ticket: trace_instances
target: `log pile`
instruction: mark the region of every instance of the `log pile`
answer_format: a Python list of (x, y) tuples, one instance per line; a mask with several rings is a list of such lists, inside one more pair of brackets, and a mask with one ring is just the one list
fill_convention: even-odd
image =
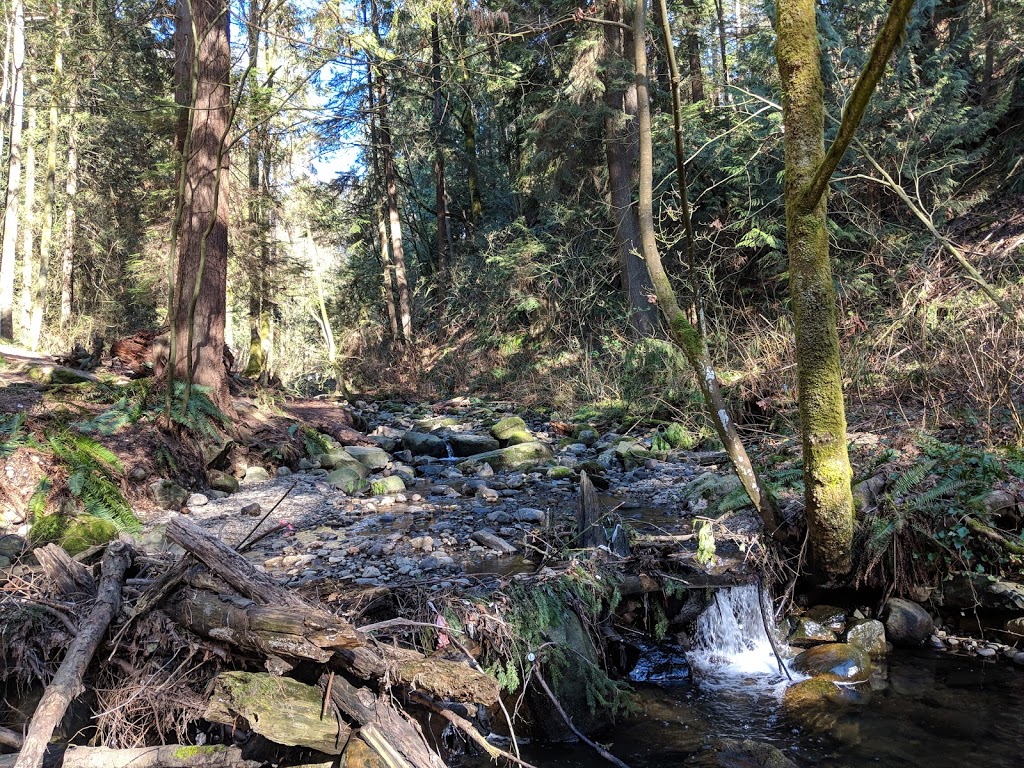
[[(66, 623), (77, 631), (23, 731), (0, 728), (0, 744), (20, 751), (0, 757), (0, 767), (33, 768), (40, 766), (257, 766), (283, 758), (324, 765), (344, 754), (348, 763), (396, 768), (443, 768), (445, 761), (428, 740), (416, 714), (437, 713), (479, 743), (487, 743), (466, 712), (484, 712), (499, 701), (498, 684), (467, 655), (429, 656), (412, 649), (380, 644), (347, 621), (274, 582), (241, 555), (181, 516), (169, 522), (166, 535), (186, 553), (156, 578), (149, 578), (156, 558), (117, 541), (105, 547), (97, 579), (90, 568), (52, 545), (36, 551), (38, 577), (49, 584), (52, 595), (80, 607)], [(129, 748), (60, 745), (55, 735), (86, 683), (134, 676), (139, 687), (133, 695), (159, 702), (161, 686), (172, 700), (173, 676), (139, 675), (144, 655), (156, 649), (173, 664), (196, 664), (216, 673), (206, 686), (191, 719), (222, 730), (225, 743), (171, 746), (133, 745)], [(92, 716), (100, 722), (115, 709), (130, 710), (131, 698)], [(64, 614), (66, 605), (53, 601), (50, 610)], [(506, 754), (492, 745), (492, 754)], [(162, 627), (158, 640), (153, 627)]]

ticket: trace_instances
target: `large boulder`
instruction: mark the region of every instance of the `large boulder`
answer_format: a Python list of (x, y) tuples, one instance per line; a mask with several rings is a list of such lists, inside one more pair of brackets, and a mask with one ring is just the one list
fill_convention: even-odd
[(787, 757), (776, 747), (768, 743), (747, 739), (722, 738), (716, 741), (714, 747), (716, 753), (714, 757), (716, 764), (722, 768), (797, 768), (796, 764)]
[(362, 480), (369, 476), (370, 470), (366, 465), (359, 461), (345, 450), (337, 449), (328, 454), (321, 454), (317, 456), (317, 460), (322, 468), (330, 470), (345, 468), (358, 474)]
[(881, 621), (874, 620), (860, 620), (847, 630), (846, 637), (846, 642), (865, 651), (874, 658), (885, 656), (888, 651), (888, 645), (886, 639), (885, 628)]
[(1013, 611), (1024, 611), (1024, 585), (1008, 581), (986, 574), (969, 574), (963, 573), (943, 584), (943, 605), (960, 609), (973, 609), (977, 607)]
[(391, 475), (386, 477), (381, 477), (373, 479), (370, 485), (370, 493), (376, 496), (383, 496), (391, 494), (405, 493), (406, 487), (404, 481), (397, 475)]
[(794, 628), (787, 639), (788, 644), (801, 647), (807, 647), (819, 644), (836, 642), (837, 636), (832, 630), (807, 616), (797, 618)]
[(540, 442), (535, 441), (513, 445), (497, 450), (475, 455), (469, 460), (460, 464), (460, 468), (468, 468), (472, 465), (488, 463), (495, 471), (514, 470), (531, 468), (541, 463), (552, 459), (552, 453), (548, 447)]
[(348, 446), (345, 452), (354, 458), (369, 469), (374, 471), (386, 468), (391, 461), (391, 457), (386, 451), (379, 447)]
[[(169, 480), (163, 479), (153, 482), (149, 487), (155, 503), (159, 508), (178, 511), (183, 507), (189, 498), (189, 492), (179, 485)], [(237, 480), (233, 489), (237, 491)], [(213, 479), (211, 475), (211, 484)]]
[(842, 682), (864, 682), (871, 675), (871, 662), (868, 653), (856, 646), (845, 643), (830, 643), (809, 648), (795, 657), (791, 664), (794, 670), (813, 677), (821, 677)]
[(920, 605), (901, 598), (891, 598), (885, 602), (881, 616), (889, 639), (894, 645), (906, 647), (913, 647), (921, 645), (933, 632), (934, 623), (930, 615)]
[(517, 416), (510, 416), (502, 419), (492, 426), (490, 430), (491, 435), (496, 439), (500, 441), (504, 441), (515, 434), (527, 431), (527, 426), (524, 420)]
[(807, 610), (806, 616), (829, 629), (836, 634), (840, 634), (846, 630), (846, 614), (844, 609), (835, 606), (825, 605), (815, 605)]
[(325, 479), (329, 483), (339, 490), (352, 494), (365, 488), (367, 484), (365, 475), (353, 468), (357, 465), (365, 470), (364, 466), (357, 464), (340, 466), (329, 473)]
[(447, 448), (443, 440), (435, 435), (421, 432), (409, 431), (402, 436), (402, 446), (414, 455), (424, 455), (439, 458), (447, 457)]
[(488, 435), (481, 435), (465, 433), (450, 433), (447, 437), (454, 456), (461, 458), (467, 457), (496, 450), (500, 447), (499, 441)]

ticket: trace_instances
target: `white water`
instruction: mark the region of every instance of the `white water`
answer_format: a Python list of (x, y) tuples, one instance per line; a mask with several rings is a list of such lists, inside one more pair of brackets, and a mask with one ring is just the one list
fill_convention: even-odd
[[(713, 602), (698, 620), (695, 647), (687, 656), (696, 677), (705, 688), (734, 688), (738, 685), (759, 688), (784, 688), (788, 679), (780, 667), (767, 633), (759, 604), (759, 591), (755, 584), (716, 590)], [(783, 642), (777, 641), (778, 649), (784, 654), (788, 651)], [(771, 622), (772, 610), (766, 606), (765, 614)]]

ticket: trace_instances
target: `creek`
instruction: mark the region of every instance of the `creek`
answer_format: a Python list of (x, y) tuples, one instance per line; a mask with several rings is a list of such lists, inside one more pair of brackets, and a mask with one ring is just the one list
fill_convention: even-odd
[[(878, 664), (870, 681), (856, 687), (863, 692), (855, 705), (843, 708), (824, 703), (819, 711), (794, 717), (783, 706), (782, 695), (787, 685), (762, 625), (754, 586), (723, 590), (699, 622), (696, 649), (686, 654), (666, 648), (653, 648), (643, 655), (634, 674), (638, 711), (596, 738), (632, 768), (674, 768), (679, 765), (752, 767), (767, 765), (745, 756), (728, 756), (712, 748), (722, 739), (754, 740), (771, 744), (799, 766), (894, 766), (941, 768), (981, 762), (988, 768), (1018, 768), (1024, 761), (1024, 674), (1009, 665), (945, 654), (897, 651)], [(524, 747), (524, 758), (540, 768), (583, 768), (606, 764), (585, 745), (535, 744)]]

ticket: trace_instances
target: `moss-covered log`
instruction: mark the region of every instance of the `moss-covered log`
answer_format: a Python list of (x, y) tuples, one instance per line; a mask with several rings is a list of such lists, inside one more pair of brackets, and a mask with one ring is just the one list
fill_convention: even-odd
[(323, 692), (318, 688), (303, 684), (290, 678), (263, 673), (225, 672), (216, 677), (204, 717), (210, 721), (234, 726), (244, 721), (249, 729), (278, 744), (311, 748), (330, 755), (341, 754), (351, 734), (349, 726), (337, 719), (330, 707), (323, 717)]

